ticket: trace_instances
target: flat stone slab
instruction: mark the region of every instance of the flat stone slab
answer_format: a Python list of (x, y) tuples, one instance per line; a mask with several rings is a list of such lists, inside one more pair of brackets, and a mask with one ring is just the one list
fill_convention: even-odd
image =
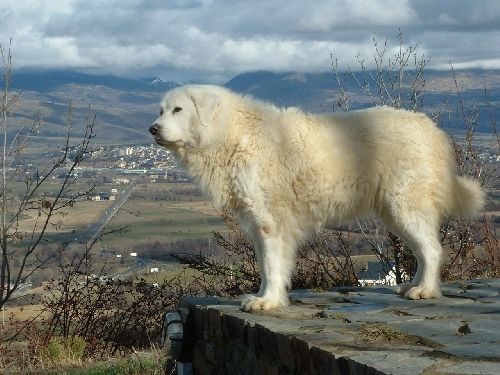
[(218, 310), (220, 314), (235, 317), (237, 324), (258, 325), (268, 330), (304, 343), (310, 348), (314, 347), (330, 352), (337, 362), (349, 367), (349, 374), (415, 374), (434, 375), (465, 374), (469, 375), (482, 374), (500, 375), (500, 279), (483, 279), (455, 282), (443, 285), (443, 297), (438, 299), (412, 301), (396, 294), (391, 287), (378, 286), (333, 288), (327, 291), (317, 293), (306, 290), (289, 291), (291, 306), (277, 310), (248, 313), (239, 309), (239, 301), (216, 298), (186, 298), (183, 303), (192, 307)]

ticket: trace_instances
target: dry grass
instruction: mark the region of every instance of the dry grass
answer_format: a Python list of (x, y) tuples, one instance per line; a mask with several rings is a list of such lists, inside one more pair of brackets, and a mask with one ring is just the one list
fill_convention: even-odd
[(365, 325), (361, 330), (362, 337), (365, 341), (372, 342), (407, 342), (412, 338), (408, 334), (386, 325)]
[[(93, 224), (103, 213), (112, 202), (108, 201), (78, 201), (71, 207), (69, 206), (56, 213), (51, 219), (51, 224), (47, 228), (47, 233), (55, 234), (58, 233), (65, 233), (73, 231), (82, 231), (87, 230), (88, 226)], [(19, 230), (26, 232), (30, 232), (36, 225), (40, 227), (40, 221), (45, 218), (41, 215), (40, 217), (37, 209), (23, 211), (23, 220), (19, 221)]]
[(23, 321), (32, 319), (36, 318), (35, 321), (41, 321), (42, 317), (48, 318), (49, 314), (43, 311), (44, 307), (42, 303), (33, 305), (29, 304), (20, 306), (12, 306), (10, 307), (6, 305), (3, 313), (6, 321), (12, 316), (18, 321)]

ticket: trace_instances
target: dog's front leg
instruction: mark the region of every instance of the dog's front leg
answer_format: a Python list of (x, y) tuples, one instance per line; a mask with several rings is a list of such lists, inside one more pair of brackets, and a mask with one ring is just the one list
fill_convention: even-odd
[(261, 287), (259, 292), (256, 296), (252, 295), (245, 297), (242, 303), (243, 308), (247, 311), (256, 310), (267, 310), (288, 305), (287, 289), (291, 281), (291, 275), (294, 265), (293, 249), (283, 240), (283, 234), (270, 230), (268, 226), (263, 226), (254, 237), (254, 241), (258, 257), (261, 277)]

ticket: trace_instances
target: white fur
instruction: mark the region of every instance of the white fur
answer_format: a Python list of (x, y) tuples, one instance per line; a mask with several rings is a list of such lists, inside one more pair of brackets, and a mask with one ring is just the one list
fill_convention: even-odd
[(203, 190), (212, 197), (216, 206), (230, 208), (253, 240), (260, 268), (261, 286), (256, 296), (247, 296), (242, 304), (246, 310), (269, 309), (287, 305), (287, 293), (295, 263), (295, 250), (306, 238), (311, 229), (318, 229), (326, 223), (338, 223), (369, 214), (376, 214), (387, 227), (410, 245), (418, 261), (418, 270), (413, 282), (399, 286), (398, 292), (412, 299), (440, 297), (439, 282), (441, 247), (438, 235), (441, 222), (446, 215), (474, 216), (483, 205), (483, 192), (476, 182), (455, 175), (455, 158), (446, 135), (424, 114), (382, 107), (344, 113), (317, 115), (306, 114), (295, 108), (282, 109), (214, 86), (186, 86), (169, 91), (161, 103), (162, 115), (150, 129), (157, 143), (174, 151), (189, 173), (196, 178)]

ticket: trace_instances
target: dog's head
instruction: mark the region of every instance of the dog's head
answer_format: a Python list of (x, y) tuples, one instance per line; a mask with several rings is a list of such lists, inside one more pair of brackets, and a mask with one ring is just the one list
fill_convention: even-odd
[(219, 89), (212, 86), (202, 86), (190, 85), (174, 89), (167, 93), (161, 103), (160, 116), (149, 129), (150, 132), (154, 137), (157, 143), (171, 149), (176, 149), (188, 146), (195, 148), (199, 148), (210, 147), (214, 142), (215, 138), (219, 136), (220, 130), (213, 122), (221, 104), (221, 97), (215, 92)]

